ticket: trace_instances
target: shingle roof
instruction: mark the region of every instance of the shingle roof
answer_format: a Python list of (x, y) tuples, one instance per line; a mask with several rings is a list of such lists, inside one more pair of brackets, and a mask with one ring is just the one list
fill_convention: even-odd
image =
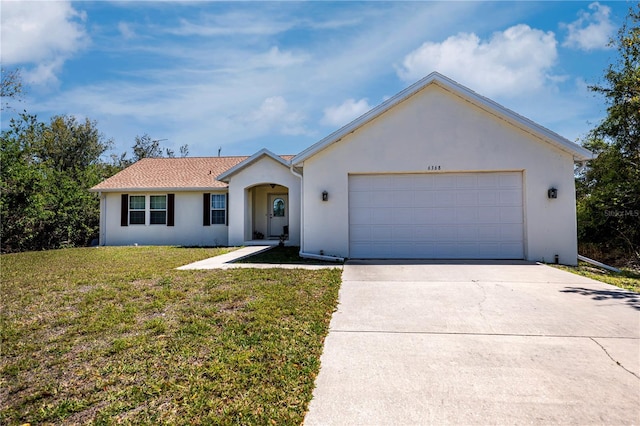
[(90, 190), (101, 191), (163, 189), (177, 188), (184, 189), (201, 189), (226, 188), (228, 184), (215, 180), (217, 176), (246, 159), (248, 156), (237, 156), (235, 157), (197, 157), (175, 158), (144, 158), (95, 186)]
[[(99, 191), (108, 192), (123, 191), (177, 189), (205, 189), (226, 188), (228, 184), (217, 180), (215, 178), (248, 158), (248, 156), (232, 156), (230, 157), (196, 157), (174, 158), (145, 158), (135, 163), (90, 189), (95, 192)], [(279, 156), (286, 161), (291, 161), (292, 155)]]

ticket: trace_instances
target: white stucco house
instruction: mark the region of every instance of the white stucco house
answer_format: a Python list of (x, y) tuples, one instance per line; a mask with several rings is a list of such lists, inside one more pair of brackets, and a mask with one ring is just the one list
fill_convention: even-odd
[(437, 73), (431, 74), (295, 156), (279, 156), (265, 149), (247, 157), (228, 157), (144, 159), (90, 189), (101, 194), (100, 245), (245, 245), (286, 240), (286, 244), (300, 246), (300, 253), (351, 258), (519, 259), (577, 264), (574, 164), (592, 158), (591, 152)]

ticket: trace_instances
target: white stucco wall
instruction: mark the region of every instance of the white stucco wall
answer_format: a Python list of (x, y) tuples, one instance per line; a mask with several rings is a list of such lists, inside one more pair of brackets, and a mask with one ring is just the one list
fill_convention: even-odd
[[(228, 246), (228, 227), (224, 225), (217, 225), (203, 226), (203, 192), (180, 192), (172, 191), (175, 195), (175, 219), (174, 226), (158, 225), (137, 225), (121, 226), (121, 193), (101, 193), (101, 222), (100, 245), (174, 245), (197, 246)], [(148, 195), (165, 195), (169, 192), (128, 192), (129, 195), (147, 195), (147, 208), (149, 202)], [(205, 191), (211, 193), (226, 193), (218, 191)], [(147, 222), (150, 220), (147, 213)]]
[[(252, 239), (253, 231), (258, 230), (266, 234), (262, 229), (266, 229), (266, 217), (262, 218), (259, 212), (266, 212), (268, 193), (283, 193), (283, 187), (288, 188), (289, 220), (289, 245), (300, 245), (300, 179), (293, 175), (287, 167), (265, 155), (247, 167), (232, 175), (229, 182), (229, 211), (230, 215), (229, 234), (229, 245), (241, 245), (246, 241)], [(272, 184), (280, 185), (273, 188), (256, 188), (257, 185)], [(254, 217), (254, 211), (259, 213)]]
[[(525, 229), (525, 256), (527, 260), (553, 262), (556, 253), (561, 263), (575, 264), (577, 255), (574, 176), (572, 155), (557, 148), (436, 86), (432, 85), (304, 162), (304, 223), (305, 231), (303, 251), (349, 257), (348, 200), (348, 174), (353, 173), (429, 173), (429, 166), (440, 166), (440, 173), (472, 171), (522, 171), (524, 180), (523, 192)], [(558, 188), (558, 199), (547, 199), (547, 190), (551, 187)], [(321, 194), (325, 189), (329, 194), (329, 201), (322, 203)]]

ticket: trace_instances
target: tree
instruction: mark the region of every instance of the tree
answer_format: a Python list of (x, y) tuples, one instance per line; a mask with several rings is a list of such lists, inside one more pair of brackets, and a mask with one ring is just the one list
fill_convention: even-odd
[(579, 240), (583, 243), (598, 243), (605, 251), (620, 250), (627, 256), (640, 260), (640, 38), (640, 10), (631, 8), (626, 21), (610, 44), (618, 50), (619, 59), (609, 66), (604, 75), (605, 84), (590, 86), (591, 90), (604, 96), (607, 103), (607, 115), (600, 124), (591, 131), (583, 145), (598, 155), (577, 178)]
[(114, 172), (100, 158), (110, 145), (97, 130), (96, 123), (89, 120), (79, 124), (74, 118), (62, 116), (53, 117), (48, 124), (39, 122), (35, 116), (24, 113), (17, 119), (12, 119), (8, 130), (2, 132), (0, 139), (0, 222), (2, 237), (1, 248), (3, 252), (48, 249), (66, 245), (83, 246), (98, 236), (99, 210), (99, 200), (96, 194), (88, 192), (90, 188)]
[(134, 158), (134, 162), (138, 161), (144, 158), (159, 158), (163, 156), (163, 151), (159, 144), (160, 140), (152, 140), (148, 134), (144, 134), (143, 136), (135, 136), (135, 142), (132, 148)]
[(14, 99), (19, 100), (23, 93), (23, 88), (21, 74), (19, 69), (8, 70), (3, 67), (0, 70), (1, 77), (0, 90), (0, 97), (2, 98), (2, 102), (0, 105), (0, 111), (9, 108), (9, 104), (7, 99)]
[[(170, 148), (164, 148), (160, 146), (160, 142), (164, 139), (158, 140), (152, 140), (148, 134), (144, 134), (143, 136), (136, 136), (134, 144), (132, 148), (133, 152), (133, 162), (139, 161), (143, 158), (161, 158), (163, 157), (174, 158), (176, 153)], [(179, 149), (181, 157), (186, 157), (188, 154), (188, 145), (184, 144)]]
[(113, 145), (110, 140), (105, 140), (98, 130), (96, 122), (85, 118), (84, 122), (79, 122), (75, 117), (67, 116), (54, 116), (43, 133), (39, 142), (36, 147), (36, 153), (40, 161), (46, 162), (58, 171), (71, 172), (75, 170), (83, 170), (90, 166), (101, 162), (100, 156)]

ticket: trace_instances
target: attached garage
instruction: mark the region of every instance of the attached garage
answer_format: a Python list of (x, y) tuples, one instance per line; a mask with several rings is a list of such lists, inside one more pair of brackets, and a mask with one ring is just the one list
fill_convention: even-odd
[(577, 263), (574, 164), (591, 159), (591, 152), (437, 73), (433, 73), (317, 143), (292, 159), (292, 170), (302, 178), (301, 252), (308, 254), (321, 254), (357, 259), (514, 259), (571, 264)]
[(524, 259), (524, 235), (522, 172), (487, 172), (483, 173), (448, 173), (349, 175), (349, 245), (351, 258), (411, 258), (454, 259)]

